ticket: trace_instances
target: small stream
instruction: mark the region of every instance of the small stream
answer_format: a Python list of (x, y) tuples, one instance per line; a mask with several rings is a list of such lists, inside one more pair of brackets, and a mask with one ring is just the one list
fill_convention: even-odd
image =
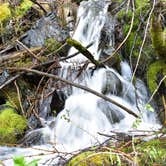
[[(106, 138), (98, 133), (113, 135), (112, 131), (123, 132), (136, 131), (133, 127), (137, 120), (134, 116), (129, 114), (124, 110), (115, 105), (100, 98), (90, 93), (74, 87), (67, 86), (61, 89), (66, 97), (64, 109), (55, 117), (51, 117), (44, 127), (38, 130), (43, 134), (44, 144), (40, 146), (34, 146), (37, 147), (51, 149), (53, 146), (47, 143), (50, 142), (60, 151), (69, 152), (80, 149), (99, 144), (106, 140)], [(149, 94), (145, 85), (144, 82), (136, 78), (134, 86), (131, 82), (132, 72), (129, 65), (126, 61), (122, 61), (120, 65), (121, 71), (119, 72), (109, 66), (95, 70), (93, 64), (89, 64), (86, 69), (81, 71), (81, 73), (78, 72), (87, 59), (82, 55), (80, 54), (61, 63), (62, 68), (59, 72), (59, 76), (74, 82), (85, 86), (105, 95), (130, 109), (136, 114), (140, 115), (139, 124), (136, 130), (153, 131), (159, 129), (160, 125), (155, 112), (151, 112), (145, 108), (149, 98)], [(96, 59), (107, 58), (114, 49), (114, 34), (116, 19), (107, 12), (108, 7), (110, 2), (106, 0), (90, 0), (81, 2), (78, 12), (76, 28), (72, 37), (80, 42), (85, 46), (92, 44), (88, 49)], [(2, 160), (17, 154), (27, 155), (32, 154), (41, 153), (41, 151), (26, 148), (18, 148), (0, 147), (0, 159)], [(78, 51), (73, 48), (71, 48), (67, 56), (69, 56)], [(12, 166), (11, 161), (6, 160), (5, 162)], [(47, 104), (45, 104), (44, 110), (49, 109)], [(51, 155), (42, 158), (43, 160), (48, 159)]]

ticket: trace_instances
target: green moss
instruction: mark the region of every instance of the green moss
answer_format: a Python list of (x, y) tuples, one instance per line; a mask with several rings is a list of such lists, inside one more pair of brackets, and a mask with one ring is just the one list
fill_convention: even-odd
[(96, 67), (104, 67), (104, 65), (97, 60), (93, 58), (95, 57), (88, 51), (88, 49), (81, 45), (81, 43), (76, 40), (70, 38), (69, 37), (66, 41), (68, 45), (73, 46), (75, 48), (88, 59), (91, 60), (89, 61), (96, 65)]
[[(136, 139), (132, 140), (132, 143), (126, 146), (126, 142), (118, 142), (118, 148), (117, 146), (113, 144), (114, 146), (111, 145), (106, 147), (106, 146), (95, 149), (90, 150), (82, 153), (72, 158), (67, 165), (70, 166), (99, 166), (103, 165), (108, 166), (112, 166), (117, 165), (115, 166), (121, 165), (125, 166), (132, 165), (138, 165), (143, 166), (141, 165), (150, 166), (159, 165), (164, 166), (166, 162), (166, 138), (161, 138), (163, 139), (157, 139), (151, 140), (147, 142), (141, 141), (140, 139)], [(111, 141), (110, 144), (112, 144)], [(102, 150), (105, 149), (105, 151)]]
[(15, 17), (21, 17), (32, 7), (33, 3), (29, 0), (23, 0), (20, 5), (13, 9), (11, 9), (11, 6), (10, 8), (9, 3), (4, 3), (0, 4), (0, 22), (2, 22), (8, 19)]
[(97, 166), (106, 165), (110, 165), (110, 159), (109, 161), (110, 157), (109, 159), (110, 154), (108, 153), (103, 153), (105, 152), (101, 153), (103, 152), (99, 153), (92, 152), (88, 151), (90, 152), (84, 152), (77, 156), (72, 159), (68, 164), (68, 166), (90, 166), (92, 165)]
[(62, 45), (62, 44), (55, 39), (53, 38), (49, 38), (45, 40), (45, 46), (47, 49), (46, 54), (49, 53), (53, 52), (60, 48)]
[(15, 9), (14, 13), (16, 17), (23, 17), (21, 16), (25, 15), (26, 12), (31, 8), (33, 4), (32, 1), (28, 0), (23, 0), (21, 4)]
[[(126, 58), (128, 59), (132, 49), (132, 58), (134, 58), (134, 59), (138, 57), (140, 49), (140, 47), (142, 43), (144, 35), (142, 32), (144, 30), (144, 24), (141, 19), (144, 18), (141, 16), (145, 15), (150, 6), (149, 1), (147, 0), (136, 0), (135, 3), (135, 15), (132, 30), (125, 44), (124, 49), (124, 53)], [(129, 9), (126, 13), (126, 9), (124, 7), (123, 9), (119, 11), (117, 15), (118, 19), (121, 23), (122, 19), (125, 23), (123, 26), (123, 33), (125, 37), (129, 31), (132, 17), (132, 11), (129, 7)], [(143, 49), (144, 57), (145, 55), (148, 60), (149, 53), (151, 53), (151, 47), (149, 47), (149, 41), (147, 40), (144, 46), (144, 51)], [(141, 23), (143, 24), (141, 27), (140, 24)]]
[(7, 3), (2, 3), (4, 4), (0, 4), (0, 22), (2, 22), (6, 20), (11, 17), (11, 12), (9, 8), (9, 4)]
[[(157, 73), (161, 71), (163, 71), (163, 75), (166, 75), (166, 62), (162, 60), (158, 60), (160, 61), (157, 61), (151, 64), (148, 69), (147, 74), (147, 81), (150, 91), (152, 92), (157, 88), (157, 84), (156, 82), (157, 78), (155, 77), (157, 77)], [(164, 81), (165, 83), (166, 85), (166, 80)]]
[(11, 108), (7, 108), (7, 107), (2, 110), (1, 109), (0, 116), (0, 144), (11, 143), (15, 143), (17, 139), (17, 136), (23, 133), (27, 125), (26, 119), (20, 115), (19, 115)]

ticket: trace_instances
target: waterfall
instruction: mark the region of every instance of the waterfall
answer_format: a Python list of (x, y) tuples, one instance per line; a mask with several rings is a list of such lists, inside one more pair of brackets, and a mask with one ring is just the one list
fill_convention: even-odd
[[(121, 108), (92, 94), (81, 89), (69, 86), (62, 88), (62, 89), (67, 97), (64, 109), (55, 118), (55, 125), (49, 131), (50, 136), (49, 141), (55, 144), (56, 148), (60, 150), (68, 151), (68, 152), (80, 149), (101, 143), (107, 138), (103, 137), (99, 133), (112, 135), (111, 131), (127, 132), (134, 129), (133, 126), (137, 119), (132, 115)], [(121, 73), (118, 73), (115, 69), (108, 67), (94, 70), (92, 64), (89, 65), (86, 70), (82, 70), (78, 77), (79, 70), (87, 59), (82, 55), (80, 54), (61, 63), (62, 68), (59, 73), (61, 77), (88, 87), (112, 99), (125, 106), (140, 116), (140, 122), (138, 125), (137, 130), (157, 130), (160, 126), (155, 112), (150, 112), (146, 107), (149, 97), (147, 89), (144, 83), (140, 79), (136, 79), (134, 86), (131, 82), (132, 72), (130, 67), (126, 61), (122, 61), (120, 65), (121, 67)], [(104, 0), (90, 0), (88, 1), (82, 1), (78, 10), (78, 14), (75, 32), (74, 30), (73, 38), (80, 42), (85, 47), (91, 44), (91, 46), (87, 49), (91, 52), (95, 59), (100, 59), (107, 51), (114, 50), (114, 34), (115, 18), (108, 13), (107, 11), (110, 1)], [(67, 56), (69, 56), (78, 51), (73, 48), (71, 48)], [(47, 126), (42, 131), (48, 135)], [(25, 150), (18, 149), (19, 152), (24, 154)], [(48, 149), (51, 146), (47, 146)]]
[[(132, 130), (134, 124), (137, 119), (119, 107), (100, 98), (88, 92), (72, 87), (71, 93), (68, 97), (66, 101), (64, 110), (57, 115), (54, 136), (57, 145), (62, 145), (66, 151), (76, 150), (100, 143), (106, 139), (101, 136), (98, 133), (110, 134), (114, 130), (122, 132)], [(124, 61), (125, 62), (121, 62), (121, 75), (113, 69), (108, 67), (99, 69), (94, 71), (93, 75), (90, 66), (86, 71), (82, 71), (81, 76), (77, 78), (72, 76), (70, 80), (74, 79), (74, 81), (82, 85), (84, 85), (100, 93), (102, 93), (115, 100), (128, 108), (141, 117), (137, 130), (153, 130), (159, 127), (156, 114), (146, 110), (146, 103), (148, 100), (148, 93), (145, 84), (140, 80), (136, 78), (135, 87), (131, 82), (132, 72), (128, 63)], [(115, 22), (115, 18), (114, 18), (108, 14), (107, 9), (110, 2), (106, 1), (93, 0), (83, 1), (79, 7), (76, 27), (73, 38), (82, 43), (83, 47), (92, 43), (92, 46), (88, 49), (96, 59), (100, 59), (105, 48), (99, 46), (102, 39), (102, 32), (107, 28), (109, 31), (105, 31), (105, 38), (107, 38), (107, 47), (113, 48), (114, 44), (114, 34), (113, 36)], [(73, 58), (69, 59), (67, 63), (61, 63), (63, 70), (65, 70), (69, 66), (74, 64), (79, 65), (83, 64), (87, 59), (82, 55), (80, 54)], [(69, 52), (69, 56), (78, 51), (73, 48), (71, 48)], [(66, 74), (61, 76), (66, 78)]]

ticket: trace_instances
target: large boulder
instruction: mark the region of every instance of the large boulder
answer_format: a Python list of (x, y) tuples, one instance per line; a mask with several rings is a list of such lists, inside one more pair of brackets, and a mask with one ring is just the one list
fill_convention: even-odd
[(68, 31), (63, 28), (60, 24), (58, 18), (56, 14), (52, 12), (53, 13), (50, 13), (45, 16), (44, 16), (38, 20), (37, 21), (33, 27), (24, 35), (23, 35), (21, 40), (26, 46), (30, 47), (34, 47), (43, 46), (45, 43), (46, 39), (51, 38), (55, 39), (56, 41), (61, 42), (65, 41), (66, 38), (70, 36), (69, 35)]

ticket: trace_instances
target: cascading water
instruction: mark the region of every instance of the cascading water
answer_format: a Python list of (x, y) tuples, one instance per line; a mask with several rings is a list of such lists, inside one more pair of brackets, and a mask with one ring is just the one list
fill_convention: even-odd
[[(90, 146), (103, 141), (105, 139), (97, 133), (109, 133), (113, 130), (126, 131), (131, 130), (136, 118), (126, 112), (117, 106), (102, 99), (94, 95), (77, 88), (72, 88), (72, 93), (66, 101), (65, 108), (57, 117), (56, 122), (55, 132), (56, 144), (62, 144), (65, 150), (74, 150)], [(83, 80), (78, 78), (75, 81), (88, 87), (100, 93), (105, 93), (109, 97), (124, 105), (137, 114), (141, 116), (141, 122), (138, 129), (147, 130), (156, 128), (157, 121), (155, 113), (152, 113), (145, 109), (146, 102), (148, 101), (148, 94), (144, 83), (140, 80), (136, 79), (135, 87), (130, 83), (132, 75), (131, 70), (127, 62), (121, 62), (121, 69), (122, 77), (114, 70), (107, 67), (105, 70), (104, 68), (94, 71), (92, 76), (90, 69), (82, 73)], [(83, 46), (86, 46), (93, 42), (93, 44), (88, 50), (92, 53), (95, 59), (99, 59), (102, 54), (103, 48), (100, 48), (100, 42), (103, 29), (108, 26), (108, 22), (111, 22), (111, 26), (109, 26), (109, 32), (107, 35), (109, 47), (113, 47), (114, 41), (113, 34), (115, 21), (113, 17), (109, 16), (107, 10), (109, 4), (108, 1), (90, 0), (91, 1), (82, 2), (78, 11), (77, 26), (73, 38), (82, 43)], [(79, 65), (87, 60), (83, 55), (79, 54), (79, 55), (69, 60), (69, 63), (75, 63)], [(78, 51), (73, 48), (72, 47), (68, 54), (71, 55)], [(62, 65), (65, 69), (66, 64), (62, 63)]]
[[(136, 119), (133, 115), (131, 115), (121, 108), (90, 93), (74, 87), (67, 87), (71, 90), (61, 89), (66, 90), (67, 101), (65, 103), (65, 107), (58, 115), (55, 120), (55, 127), (49, 129), (50, 133), (49, 141), (56, 144), (57, 149), (67, 151), (71, 151), (83, 148), (100, 143), (106, 139), (98, 133), (111, 134), (111, 131), (126, 131), (132, 130), (132, 126)], [(148, 93), (146, 87), (142, 81), (136, 78), (135, 86), (131, 84), (132, 72), (127, 62), (121, 62), (121, 75), (113, 69), (108, 67), (95, 70), (89, 67), (81, 72), (80, 76), (77, 76), (77, 70), (87, 59), (82, 55), (80, 54), (75, 57), (61, 63), (62, 68), (59, 75), (64, 78), (86, 86), (98, 92), (108, 96), (110, 98), (125, 106), (140, 116), (141, 122), (138, 127), (138, 129), (147, 130), (154, 130), (160, 127), (156, 117), (156, 114), (145, 109), (145, 106), (148, 100)], [(77, 26), (74, 33), (73, 38), (82, 43), (82, 45), (86, 46), (92, 43), (89, 50), (97, 60), (102, 56), (104, 49), (109, 48), (113, 50), (114, 44), (114, 37), (113, 33), (114, 31), (115, 19), (108, 14), (107, 9), (110, 2), (106, 0), (90, 0), (81, 2), (78, 12), (77, 22)], [(108, 29), (105, 33), (105, 38), (107, 39), (107, 43), (102, 48), (102, 33), (104, 29)], [(71, 47), (69, 54), (70, 55), (78, 51)], [(46, 127), (42, 130), (45, 135)]]

